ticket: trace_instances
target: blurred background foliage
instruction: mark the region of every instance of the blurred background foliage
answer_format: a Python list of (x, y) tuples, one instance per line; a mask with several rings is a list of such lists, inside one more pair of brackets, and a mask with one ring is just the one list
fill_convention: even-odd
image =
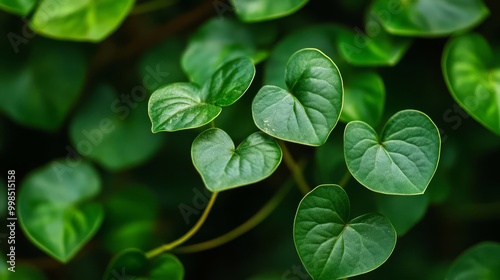
[[(369, 112), (354, 112), (342, 116), (343, 122), (361, 115), (377, 129), (396, 111), (411, 108), (427, 113), (440, 129), (442, 140), (441, 160), (436, 174), (424, 195), (415, 197), (385, 196), (368, 191), (352, 178), (346, 188), (352, 207), (351, 216), (374, 211), (384, 213), (395, 226), (399, 236), (395, 251), (384, 266), (358, 279), (443, 279), (453, 260), (470, 247), (483, 241), (500, 241), (500, 190), (497, 161), (500, 156), (500, 138), (465, 113), (451, 96), (443, 78), (441, 59), (448, 36), (432, 36), (425, 38), (391, 37), (382, 50), (391, 49), (387, 65), (375, 67), (355, 66), (358, 58), (342, 55), (323, 30), (363, 30), (370, 0), (311, 1), (291, 15), (257, 23), (242, 23), (229, 3), (220, 1), (111, 1), (103, 1), (92, 10), (81, 9), (76, 12), (80, 18), (95, 17), (97, 25), (79, 27), (79, 20), (45, 24), (44, 14), (32, 10), (33, 6), (54, 5), (55, 1), (17, 1), (21, 6), (13, 8), (0, 3), (0, 29), (3, 38), (0, 43), (0, 152), (2, 170), (16, 169), (18, 198), (22, 188), (30, 188), (26, 181), (57, 159), (77, 169), (87, 166), (96, 172), (98, 192), (72, 204), (68, 202), (69, 208), (96, 203), (102, 206), (102, 222), (95, 234), (65, 265), (37, 248), (18, 227), (16, 238), (17, 273), (13, 277), (4, 273), (5, 253), (0, 258), (0, 279), (100, 279), (111, 257), (127, 248), (150, 250), (183, 234), (194, 224), (198, 216), (183, 217), (179, 207), (206, 203), (208, 199), (202, 182), (191, 162), (190, 149), (192, 141), (204, 128), (178, 132), (153, 134), (147, 112), (147, 97), (161, 85), (183, 81), (204, 81), (216, 65), (242, 54), (250, 56), (257, 64), (257, 75), (249, 91), (234, 105), (223, 110), (216, 123), (238, 142), (257, 129), (253, 123), (250, 105), (253, 97), (262, 84), (280, 84), (285, 61), (296, 48), (319, 47), (339, 65), (348, 92), (371, 91), (376, 101), (385, 100), (383, 107)], [(293, 218), (302, 194), (294, 188), (273, 214), (255, 229), (226, 245), (199, 253), (178, 255), (186, 270), (186, 279), (308, 279), (295, 250), (292, 237)], [(211, 214), (201, 230), (189, 243), (204, 241), (228, 232), (257, 212), (290, 175), (283, 165), (273, 176), (255, 185), (221, 193)], [(323, 183), (338, 183), (347, 171), (341, 150), (344, 123), (338, 124), (325, 145), (317, 149), (291, 144), (290, 148), (297, 159), (306, 163), (305, 174), (311, 186)], [(484, 1), (491, 14), (473, 29), (486, 38), (498, 53), (500, 42), (500, 2)], [(29, 195), (35, 201), (53, 196), (53, 188), (33, 190)], [(2, 176), (0, 198), (5, 202), (6, 172)], [(380, 57), (373, 57), (371, 62), (378, 66)], [(60, 201), (73, 201), (70, 194)], [(0, 216), (7, 216), (2, 203)], [(28, 28), (27, 17), (33, 20)], [(112, 12), (114, 16), (103, 20)]]

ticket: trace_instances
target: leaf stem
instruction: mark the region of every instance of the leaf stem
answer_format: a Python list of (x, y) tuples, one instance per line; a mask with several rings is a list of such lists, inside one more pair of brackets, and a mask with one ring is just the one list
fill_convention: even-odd
[(285, 142), (281, 140), (277, 140), (283, 152), (283, 159), (285, 163), (290, 171), (298, 187), (304, 195), (308, 193), (310, 190), (310, 188), (307, 183), (303, 174), (302, 169), (298, 163), (294, 160)]
[(170, 243), (161, 246), (146, 253), (146, 258), (151, 259), (159, 255), (164, 252), (169, 251), (187, 241), (199, 230), (206, 220), (213, 206), (217, 196), (219, 192), (213, 192), (211, 197), (202, 215), (195, 225), (185, 234), (176, 240)]
[(249, 231), (259, 224), (271, 214), (276, 208), (280, 203), (291, 188), (293, 181), (289, 180), (280, 189), (260, 210), (244, 223), (223, 235), (207, 241), (195, 244), (176, 248), (175, 251), (177, 253), (192, 253), (211, 249), (220, 246), (233, 240)]
[(164, 8), (168, 7), (177, 2), (175, 1), (177, 0), (153, 0), (148, 2), (139, 4), (135, 6), (134, 7), (130, 13), (132, 15), (137, 15), (155, 11)]

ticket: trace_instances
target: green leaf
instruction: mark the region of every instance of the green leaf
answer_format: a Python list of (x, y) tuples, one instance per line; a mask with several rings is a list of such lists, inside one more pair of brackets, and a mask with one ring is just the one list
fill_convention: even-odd
[(88, 41), (97, 42), (102, 40), (112, 33), (118, 27), (128, 14), (134, 4), (134, 0), (123, 0), (119, 1), (111, 0), (94, 0), (80, 1), (76, 3), (73, 1), (43, 0), (41, 1), (30, 22), (30, 27), (36, 32), (52, 38), (82, 41)]
[[(393, 66), (397, 64), (406, 52), (411, 44), (412, 40), (408, 38), (396, 36), (392, 36), (382, 29), (373, 16), (367, 19), (365, 32), (359, 29), (352, 31), (347, 31), (339, 33), (338, 42), (339, 52), (345, 60), (354, 65), (361, 66)], [(377, 25), (377, 29), (372, 27)]]
[(147, 259), (144, 253), (137, 249), (127, 249), (116, 255), (110, 263), (109, 263), (103, 278), (104, 280), (129, 279), (126, 277), (138, 278), (142, 276), (150, 280), (162, 280), (166, 279), (171, 280), (180, 280), (184, 279), (184, 267), (177, 257), (171, 254), (163, 254), (151, 261)]
[(254, 44), (254, 39), (247, 27), (235, 21), (228, 19), (222, 20), (215, 18), (206, 22), (192, 37), (181, 59), (181, 63), (184, 70), (190, 79), (190, 81), (200, 85), (204, 84), (219, 67), (227, 62), (239, 57), (252, 57), (257, 54)]
[(318, 49), (338, 63), (338, 59), (337, 50), (332, 42), (335, 42), (339, 34), (344, 29), (337, 25), (328, 24), (326, 25), (316, 25), (293, 32), (279, 42), (272, 51), (268, 60), (265, 65), (264, 80), (264, 84), (275, 85), (281, 87), (286, 87), (285, 78), (285, 70), (288, 62), (291, 56), (298, 51), (305, 48), (314, 48)]
[(99, 203), (89, 201), (99, 193), (101, 183), (98, 174), (90, 164), (83, 162), (74, 167), (69, 167), (62, 159), (50, 163), (30, 173), (22, 183), (19, 193), (19, 218), (21, 227), (28, 238), (39, 248), (56, 259), (64, 263), (68, 262), (92, 237), (100, 227), (104, 213), (103, 209)]
[(129, 94), (122, 94), (120, 98), (109, 85), (100, 85), (93, 93), (89, 100), (83, 104), (76, 113), (70, 125), (70, 135), (74, 149), (80, 154), (94, 160), (104, 167), (110, 170), (119, 170), (132, 167), (142, 163), (153, 156), (158, 150), (163, 142), (164, 138), (158, 135), (152, 135), (149, 130), (150, 126), (147, 114), (147, 108), (146, 99), (148, 95), (145, 89), (133, 91)]
[(427, 195), (411, 196), (400, 196), (378, 195), (376, 199), (378, 211), (389, 219), (400, 237), (405, 234), (424, 217), (429, 204), (429, 196)]
[(246, 91), (250, 85), (255, 75), (255, 68), (252, 61), (247, 57), (240, 57), (223, 64), (205, 83), (203, 87), (193, 83), (176, 83), (168, 85), (157, 90), (153, 93), (149, 101), (149, 114), (152, 124), (152, 130), (154, 133), (162, 131), (174, 131), (199, 127), (204, 125), (215, 119), (220, 113), (223, 106), (229, 106), (238, 100)]
[(482, 0), (464, 0), (460, 1), (452, 0), (396, 0), (376, 0), (372, 7), (372, 11), (388, 32), (399, 35), (416, 36), (444, 36), (459, 31), (473, 27), (483, 21), (490, 14)]
[(281, 149), (275, 140), (259, 131), (248, 136), (236, 149), (232, 140), (228, 134), (221, 129), (213, 128), (201, 133), (193, 142), (191, 152), (193, 162), (195, 167), (201, 175), (206, 187), (212, 192), (221, 191), (258, 182), (270, 176), (280, 164), (282, 156)]
[[(8, 184), (4, 183), (8, 181), (3, 178), (4, 177), (0, 178), (1, 182), (0, 183), (0, 200), (2, 205), (8, 205), (7, 194), (8, 190), (7, 185)], [(0, 210), (0, 217), (4, 218), (7, 214), (7, 207), (2, 207)]]
[(296, 248), (302, 262), (310, 275), (316, 280), (328, 280), (345, 278), (365, 273), (375, 269), (381, 265), (389, 258), (396, 244), (396, 233), (390, 222), (382, 215), (373, 213), (360, 216), (349, 221), (350, 204), (348, 196), (339, 185), (320, 185), (307, 194), (300, 203), (296, 215), (294, 225), (294, 240)]
[(494, 54), (487, 42), (482, 36), (472, 33), (453, 38), (448, 43), (445, 47), (442, 63), (443, 74), (449, 89), (453, 97), (461, 107), (477, 121), (490, 130), (500, 136), (500, 65), (495, 62), (500, 56)]
[(45, 130), (54, 131), (60, 127), (71, 108), (78, 98), (84, 83), (86, 68), (85, 59), (77, 47), (72, 44), (57, 43), (43, 40), (45, 41), (36, 42), (27, 60), (11, 60), (3, 56), (0, 71), (0, 109), (6, 113), (9, 117), (20, 124)]
[(252, 22), (269, 20), (278, 18), (286, 16), (291, 14), (295, 12), (304, 6), (309, 0), (284, 0), (280, 1), (260, 0), (231, 0), (237, 14), (241, 20), (248, 22)]
[(493, 280), (500, 279), (500, 244), (492, 242), (483, 242), (472, 247), (467, 250), (453, 262), (447, 274), (446, 279), (449, 280), (474, 280), (478, 279), (485, 280)]
[(252, 112), (255, 123), (259, 129), (272, 136), (284, 140), (312, 146), (319, 146), (325, 143), (329, 135), (335, 126), (340, 116), (343, 102), (343, 89), (341, 76), (337, 67), (330, 58), (317, 49), (304, 49), (295, 53), (290, 59), (286, 68), (285, 78), (288, 90), (275, 86), (265, 86), (261, 88), (255, 97), (252, 104)]
[(437, 168), (441, 147), (439, 131), (430, 118), (421, 112), (414, 110), (403, 110), (392, 116), (387, 122), (379, 138), (374, 129), (364, 122), (354, 121), (346, 125), (344, 136), (344, 152), (347, 166), (354, 178), (364, 186), (373, 191), (387, 194), (408, 195), (414, 195), (424, 193)]
[(0, 9), (5, 10), (5, 11), (17, 14), (21, 16), (26, 16), (32, 9), (36, 3), (38, 1), (34, 0), (0, 0)]
[(361, 73), (351, 75), (346, 78), (344, 84), (344, 104), (341, 115), (340, 120), (346, 122), (357, 120), (363, 121), (372, 126), (378, 125), (381, 119), (384, 110), (385, 96), (385, 88), (382, 78), (375, 72), (359, 72)]

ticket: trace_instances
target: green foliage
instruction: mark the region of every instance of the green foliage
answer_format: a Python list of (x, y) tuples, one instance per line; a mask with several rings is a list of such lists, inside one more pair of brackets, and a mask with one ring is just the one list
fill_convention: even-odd
[(152, 132), (167, 131), (174, 131), (199, 127), (204, 125), (214, 120), (220, 113), (223, 107), (229, 106), (238, 100), (247, 90), (255, 75), (255, 68), (250, 58), (240, 57), (226, 63), (219, 68), (213, 74), (202, 86), (192, 83), (177, 83), (165, 86), (155, 91), (151, 97), (149, 103), (149, 114), (153, 125)]
[(32, 18), (30, 24), (31, 28), (38, 33), (43, 34), (49, 37), (60, 39), (66, 39), (80, 41), (90, 41), (94, 42), (102, 40), (112, 33), (120, 24), (128, 14), (134, 3), (134, 0), (124, 0), (120, 1), (108, 0), (103, 0), (97, 1), (93, 0), (76, 3), (69, 1), (49, 0), (45, 0), (40, 2)]
[(500, 276), (500, 258), (498, 257), (500, 254), (500, 244), (492, 242), (483, 242), (472, 247), (467, 250), (454, 261), (447, 274), (446, 279), (456, 279), (465, 280), (480, 279), (489, 280), (498, 279)]
[(239, 146), (235, 148), (233, 141), (227, 133), (220, 129), (215, 128), (204, 131), (193, 142), (191, 152), (193, 163), (196, 168), (201, 175), (206, 187), (211, 191), (215, 192), (250, 184), (260, 181), (271, 175), (281, 162), (282, 154), (281, 149), (274, 139), (258, 132), (247, 137)]
[(339, 119), (343, 103), (343, 94), (342, 79), (337, 67), (326, 55), (316, 49), (305, 49), (295, 53), (290, 59), (286, 68), (285, 79), (288, 91), (276, 86), (265, 86), (261, 88), (255, 97), (252, 104), (252, 111), (255, 123), (259, 129), (272, 136), (284, 140), (308, 145), (317, 146), (324, 144)]
[[(83, 54), (75, 46), (57, 43), (44, 40), (36, 43), (28, 58), (21, 63), (17, 60), (3, 59), (0, 68), (0, 107), (10, 118), (24, 125), (50, 131), (59, 129), (69, 111), (79, 96), (85, 78), (86, 65)], [(66, 59), (60, 59), (61, 55)]]
[(498, 101), (500, 98), (500, 67), (498, 63), (498, 55), (494, 55), (487, 41), (482, 36), (472, 33), (453, 38), (447, 45), (444, 51), (442, 64), (444, 76), (450, 91), (455, 100), (476, 120), (495, 133), (500, 135), (500, 104)]
[(384, 263), (391, 254), (396, 244), (396, 233), (390, 222), (382, 215), (373, 213), (360, 216), (353, 219), (349, 219), (350, 208), (349, 199), (344, 190), (339, 185), (320, 185), (305, 196), (299, 204), (294, 224), (294, 238), (298, 253), (306, 268), (313, 278), (318, 280), (327, 279), (341, 279), (369, 272)]
[[(0, 0), (0, 28), (7, 37), (0, 44), (0, 157), (6, 174), (2, 175), (0, 200), (7, 202), (0, 212), (4, 219), (17, 215), (16, 230), (0, 235), (0, 242), (7, 241), (7, 253), (0, 257), (0, 279), (257, 279), (425, 279), (500, 279), (498, 234), (499, 200), (495, 164), (500, 152), (500, 58), (495, 26), (500, 24), (496, 1), (466, 0), (360, 0), (350, 1), (264, 0), (122, 1)], [(469, 244), (477, 244), (449, 262)]]
[(429, 117), (419, 111), (405, 110), (397, 113), (388, 120), (380, 136), (366, 123), (359, 121), (350, 122), (346, 127), (344, 137), (344, 152), (347, 165), (354, 178), (366, 187), (373, 191), (388, 194), (411, 195), (423, 194), (434, 174), (438, 165), (441, 143), (438, 129)]
[(256, 0), (249, 1), (243, 0), (231, 0), (235, 10), (241, 20), (249, 22), (268, 20), (285, 16), (290, 14), (300, 9), (304, 5), (309, 1), (307, 0), (286, 0), (278, 1)]
[(61, 262), (68, 262), (78, 251), (98, 230), (103, 219), (104, 212), (100, 203), (87, 201), (100, 193), (101, 182), (97, 173), (91, 165), (83, 162), (66, 174), (62, 173), (65, 166), (63, 161), (54, 161), (34, 171), (24, 180), (19, 196), (19, 219), (23, 230), (27, 237), (38, 247)]
[(463, 1), (445, 0), (375, 0), (371, 9), (376, 16), (381, 20), (386, 30), (393, 34), (411, 36), (442, 36), (469, 28), (481, 22), (490, 13), (482, 0), (467, 0)]

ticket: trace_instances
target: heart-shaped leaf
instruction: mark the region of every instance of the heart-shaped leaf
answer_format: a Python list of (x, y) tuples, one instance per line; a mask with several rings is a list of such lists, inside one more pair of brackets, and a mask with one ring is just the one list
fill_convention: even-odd
[(24, 125), (50, 131), (56, 131), (62, 124), (66, 116), (78, 98), (85, 79), (85, 73), (86, 69), (85, 58), (77, 46), (71, 43), (58, 43), (46, 40), (33, 42), (34, 46), (27, 60), (17, 58), (12, 60), (6, 51), (0, 53), (1, 58), (0, 71), (0, 109), (15, 121)]
[(449, 0), (381, 0), (377, 0), (373, 3), (371, 12), (375, 15), (389, 33), (400, 35), (417, 36), (441, 36), (469, 28), (478, 24), (488, 16), (489, 12), (482, 0), (467, 0), (463, 1)]
[(349, 198), (343, 189), (337, 185), (320, 185), (307, 194), (300, 203), (295, 217), (294, 228), (294, 240), (297, 251), (302, 262), (310, 275), (316, 280), (328, 280), (345, 278), (365, 273), (375, 269), (384, 263), (390, 256), (395, 246), (397, 237), (394, 229), (389, 221), (382, 215), (373, 213), (360, 216), (349, 221), (350, 206)]
[(250, 85), (255, 75), (255, 68), (252, 61), (247, 57), (240, 57), (228, 62), (220, 67), (205, 83), (202, 88), (193, 83), (174, 83), (158, 89), (151, 96), (149, 102), (149, 114), (152, 124), (152, 131), (155, 133), (161, 131), (174, 131), (199, 127), (209, 123), (219, 115), (223, 106), (229, 106), (238, 100), (246, 91)]
[(76, 166), (69, 167), (64, 160), (52, 162), (29, 174), (22, 183), (19, 195), (19, 218), (21, 227), (26, 235), (35, 245), (48, 254), (60, 261), (66, 263), (73, 257), (86, 242), (90, 240), (100, 227), (104, 213), (102, 206), (98, 203), (89, 201), (100, 192), (100, 179), (97, 173), (91, 165), (85, 162), (81, 162)]
[(348, 122), (356, 120), (364, 121), (372, 126), (376, 126), (379, 123), (383, 113), (385, 102), (385, 88), (382, 78), (375, 72), (359, 72), (361, 73), (349, 75), (345, 80), (344, 97), (344, 104), (340, 119), (344, 122)]
[(114, 257), (108, 265), (103, 280), (130, 279), (166, 280), (180, 280), (184, 279), (184, 267), (177, 257), (171, 254), (163, 254), (150, 261), (143, 252), (137, 249), (126, 249)]
[(200, 85), (206, 82), (215, 71), (222, 65), (236, 58), (244, 56), (250, 57), (254, 57), (257, 51), (255, 46), (254, 39), (248, 27), (237, 21), (226, 18), (223, 20), (216, 18), (209, 20), (192, 36), (186, 49), (182, 56), (181, 61), (182, 67), (192, 82)]
[(48, 0), (41, 1), (32, 18), (29, 26), (38, 33), (51, 37), (59, 39), (66, 39), (80, 41), (91, 41), (95, 42), (100, 41), (113, 32), (121, 23), (125, 18), (134, 4), (134, 0), (125, 0), (117, 1), (113, 0), (87, 1), (81, 1), (76, 4), (72, 1)]
[(298, 10), (308, 2), (308, 0), (283, 0), (279, 1), (259, 0), (254, 0), (250, 1), (244, 0), (231, 0), (237, 14), (240, 19), (247, 22), (254, 22), (274, 19), (286, 16), (295, 12)]
[(254, 133), (248, 136), (236, 149), (232, 140), (228, 134), (221, 129), (213, 128), (201, 133), (193, 142), (191, 152), (193, 162), (196, 168), (201, 175), (206, 187), (211, 191), (216, 192), (251, 184), (262, 180), (271, 175), (281, 162), (282, 154), (280, 147), (274, 139), (260, 132)]
[(17, 14), (23, 16), (27, 15), (31, 10), (33, 8), (37, 1), (35, 0), (0, 0), (0, 9)]
[(430, 118), (421, 112), (414, 110), (403, 110), (392, 116), (387, 122), (379, 138), (374, 129), (364, 122), (354, 121), (346, 125), (344, 136), (344, 151), (346, 163), (350, 172), (357, 181), (372, 191), (389, 194), (408, 195), (414, 195), (424, 193), (438, 165), (441, 144), (439, 131)]
[(288, 90), (275, 86), (265, 86), (261, 88), (255, 97), (252, 104), (252, 110), (254, 121), (258, 128), (268, 134), (277, 138), (306, 145), (317, 146), (324, 144), (339, 119), (343, 103), (343, 91), (342, 80), (339, 70), (330, 58), (317, 49), (303, 49), (292, 55), (286, 67), (285, 79)]
[(451, 93), (453, 97), (460, 105), (468, 113), (481, 124), (500, 136), (500, 65), (495, 63), (500, 61), (500, 56), (494, 55), (488, 43), (482, 36), (473, 33), (464, 35), (451, 39), (446, 46), (444, 51), (442, 65), (444, 77)]
[(500, 279), (500, 243), (488, 242), (483, 242), (470, 248), (460, 255), (452, 264), (447, 274), (446, 279), (449, 280), (474, 280), (478, 279), (485, 280), (493, 280)]
[[(74, 149), (80, 154), (94, 160), (104, 167), (111, 170), (119, 170), (136, 166), (153, 156), (163, 143), (164, 138), (150, 133), (149, 121), (147, 115), (147, 108), (146, 99), (148, 95), (145, 89), (140, 93), (133, 92), (129, 103), (124, 102), (110, 85), (100, 85), (76, 113), (70, 125), (70, 135)], [(137, 149), (138, 145), (142, 148)]]

